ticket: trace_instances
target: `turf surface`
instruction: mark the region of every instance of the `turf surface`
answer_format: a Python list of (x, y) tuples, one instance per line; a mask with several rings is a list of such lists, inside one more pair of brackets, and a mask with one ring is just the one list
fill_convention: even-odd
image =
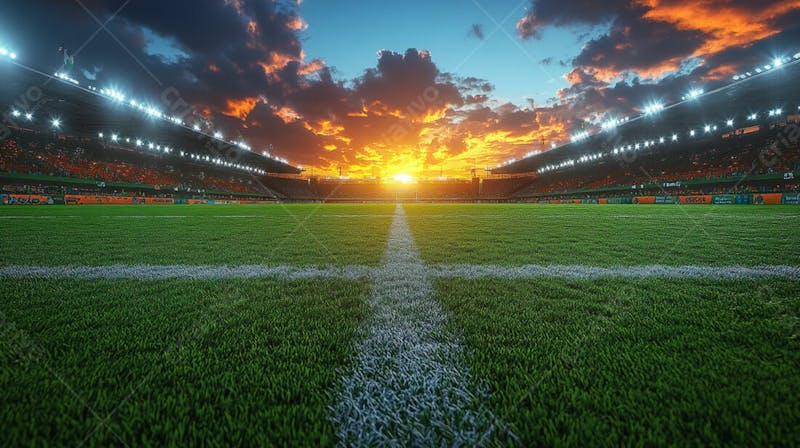
[(0, 207), (0, 234), (5, 237), (0, 249), (0, 263), (7, 265), (191, 264), (234, 265), (259, 264), (327, 265), (378, 264), (383, 252), (395, 205), (310, 205), (158, 206), (80, 206)]
[[(0, 285), (0, 445), (196, 445), (331, 445), (335, 440), (329, 409), (341, 376), (354, 361), (359, 327), (368, 317), (369, 282), (334, 280), (101, 281), (5, 280)], [(565, 280), (542, 278), (520, 281), (485, 278), (478, 280), (438, 280), (436, 298), (450, 314), (453, 333), (462, 337), (474, 376), (492, 388), (491, 409), (520, 437), (520, 445), (791, 445), (800, 438), (800, 282), (781, 279), (743, 280)], [(0, 207), (0, 265), (192, 264), (328, 266), (379, 265), (384, 255), (395, 205)], [(800, 265), (797, 207), (712, 206), (438, 205), (405, 205), (407, 218), (423, 259), (427, 264), (572, 265)]]
[(516, 265), (533, 264), (593, 265), (598, 266), (663, 264), (668, 265), (800, 265), (800, 235), (797, 224), (800, 219), (800, 207), (784, 206), (763, 207), (745, 206), (538, 205), (522, 204), (493, 204), (475, 205), (423, 204), (406, 206), (407, 217), (424, 260), (432, 264), (454, 263)]
[(0, 391), (0, 446), (45, 445), (67, 446), (178, 445), (184, 446), (277, 445), (312, 446), (332, 444), (335, 432), (327, 417), (331, 390), (337, 386), (338, 372), (349, 363), (355, 329), (364, 316), (365, 284), (340, 281), (279, 283), (263, 280), (215, 282), (170, 281), (158, 282), (106, 282), (26, 280), (0, 283)]
[(451, 326), (463, 334), (473, 370), (492, 387), (492, 406), (497, 416), (506, 421), (524, 446), (665, 446), (770, 446), (791, 445), (800, 440), (800, 283), (786, 280), (764, 282), (744, 281), (570, 281), (549, 279), (532, 281), (462, 280), (438, 281), (439, 299), (452, 314)]

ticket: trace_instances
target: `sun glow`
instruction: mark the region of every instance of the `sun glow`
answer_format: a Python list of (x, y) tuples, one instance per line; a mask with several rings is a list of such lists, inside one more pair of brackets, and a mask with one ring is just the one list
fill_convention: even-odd
[(413, 176), (407, 174), (401, 173), (399, 173), (395, 175), (394, 174), (393, 178), (396, 182), (405, 183), (411, 183), (415, 180)]

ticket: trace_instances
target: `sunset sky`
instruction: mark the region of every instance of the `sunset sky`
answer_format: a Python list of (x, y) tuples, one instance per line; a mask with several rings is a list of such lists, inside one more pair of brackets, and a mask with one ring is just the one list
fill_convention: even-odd
[(24, 54), (26, 64), (51, 72), (61, 64), (56, 49), (62, 44), (77, 52), (73, 76), (82, 81), (111, 86), (156, 101), (167, 88), (175, 88), (195, 109), (186, 122), (207, 120), (227, 135), (241, 134), (255, 150), (266, 148), (315, 174), (357, 177), (407, 174), (418, 177), (467, 177), (472, 167), (481, 168), (568, 140), (570, 134), (609, 118), (631, 114), (652, 100), (674, 102), (693, 87), (712, 88), (742, 71), (776, 57), (794, 55), (800, 48), (800, 0), (609, 0), (601, 2), (590, 0), (285, 1), (246, 0), (210, 1), (31, 0), (6, 6), (0, 15), (0, 40)]

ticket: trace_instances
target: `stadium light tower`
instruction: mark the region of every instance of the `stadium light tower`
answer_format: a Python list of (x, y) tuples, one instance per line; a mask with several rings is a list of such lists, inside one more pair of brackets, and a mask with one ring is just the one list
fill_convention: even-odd
[(27, 113), (26, 112), (25, 117), (27, 121), (32, 121), (33, 117), (32, 113)]
[(646, 115), (650, 115), (663, 111), (665, 107), (663, 103), (657, 102), (656, 102), (646, 106), (643, 110), (644, 114)]
[(54, 118), (51, 123), (54, 129), (55, 128), (60, 128), (61, 124), (61, 120), (57, 118)]
[(689, 99), (695, 99), (699, 97), (705, 93), (703, 89), (696, 88), (691, 90), (690, 90), (687, 95), (683, 97), (684, 100)]

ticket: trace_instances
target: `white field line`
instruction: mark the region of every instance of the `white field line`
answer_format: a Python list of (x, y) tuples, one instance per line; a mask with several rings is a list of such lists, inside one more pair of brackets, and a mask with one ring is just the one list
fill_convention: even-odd
[(0, 278), (86, 279), (125, 280), (123, 279), (152, 280), (186, 279), (205, 280), (269, 278), (288, 280), (317, 279), (350, 279), (354, 280), (370, 278), (373, 268), (355, 265), (343, 267), (331, 267), (327, 268), (290, 266), (286, 265), (274, 266), (250, 265), (239, 266), (179, 265), (110, 265), (108, 266), (16, 266), (0, 267)]
[[(0, 219), (80, 219), (78, 218), (89, 219), (97, 218), (104, 219), (218, 219), (269, 219), (282, 218), (282, 216), (270, 215), (93, 215), (87, 215), (83, 216), (77, 215), (55, 215), (41, 216), (19, 215), (8, 215), (4, 216), (0, 216)], [(387, 214), (383, 215), (353, 214), (346, 215), (342, 214), (336, 215), (320, 215), (315, 218), (363, 218), (367, 219), (384, 218), (393, 218), (394, 215)]]
[(342, 379), (332, 411), (341, 446), (479, 446), (491, 443), (494, 435), (503, 428), (485, 406), (488, 396), (486, 389), (477, 385), (465, 364), (463, 348), (455, 337), (447, 331), (447, 317), (434, 298), (433, 286), (427, 270), (420, 258), (401, 205), (398, 205), (391, 228), (383, 266), (373, 271), (373, 285), (369, 303), (371, 314), (368, 327), (363, 329), (363, 339), (359, 346), (354, 368)]
[(0, 216), (0, 219), (60, 219), (72, 219), (79, 218), (82, 216), (70, 215), (60, 215), (62, 216), (56, 215), (38, 216), (16, 215), (7, 215), (5, 216)]
[[(378, 277), (385, 268), (356, 265), (337, 267), (327, 267), (280, 265), (129, 265), (117, 264), (105, 266), (10, 266), (0, 267), (0, 278), (103, 279), (113, 280), (118, 279), (160, 280), (173, 279), (206, 279), (215, 280), (245, 278), (270, 278), (291, 280), (312, 279), (370, 279)], [(518, 279), (543, 278), (588, 279), (614, 278), (627, 279), (653, 279), (657, 278), (734, 280), (741, 279), (784, 278), (792, 280), (800, 280), (800, 267), (778, 265), (764, 266), (705, 266), (687, 265), (683, 266), (649, 265), (603, 267), (583, 265), (529, 265), (511, 266), (455, 264), (419, 267), (427, 278), (453, 278), (476, 279), (485, 278)]]
[(513, 279), (550, 278), (579, 279), (595, 279), (606, 278), (639, 279), (671, 278), (678, 279), (713, 279), (724, 280), (772, 278), (777, 277), (800, 281), (800, 267), (786, 266), (757, 266), (753, 267), (739, 266), (677, 266), (653, 265), (603, 267), (580, 265), (525, 265), (519, 266), (465, 265), (439, 265), (432, 268), (431, 276), (438, 278), (462, 278), (469, 279), (490, 278)]

